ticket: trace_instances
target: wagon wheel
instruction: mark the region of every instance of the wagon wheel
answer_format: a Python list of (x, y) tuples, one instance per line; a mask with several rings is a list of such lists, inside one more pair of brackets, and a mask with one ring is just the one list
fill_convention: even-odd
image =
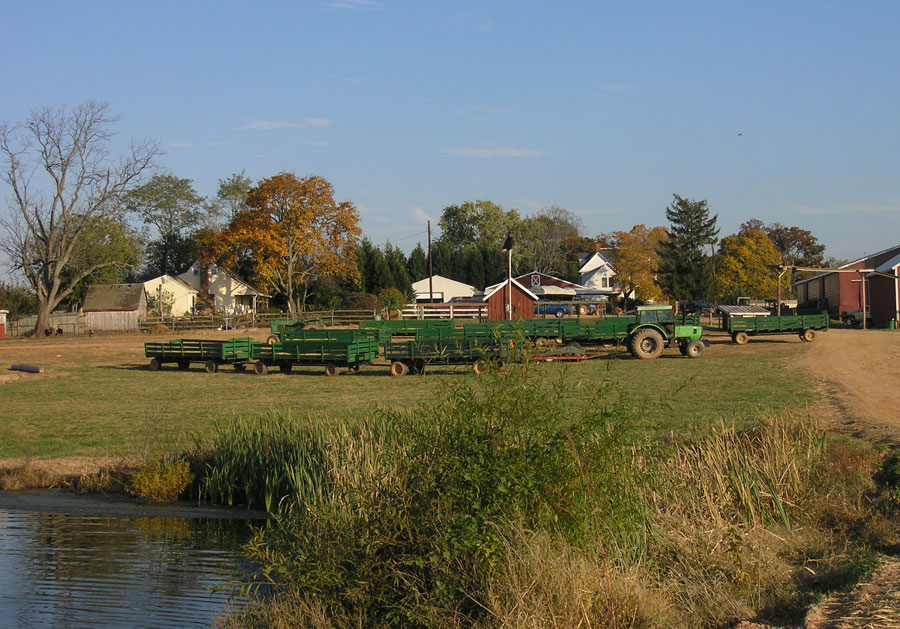
[(587, 313), (587, 306), (582, 304), (578, 306), (578, 314), (581, 315), (586, 315)]
[(280, 340), (280, 336), (272, 334), (274, 335), (269, 335), (266, 340), (266, 344), (271, 346), (272, 345)]
[(357, 374), (361, 372), (362, 368), (362, 364), (353, 364), (348, 367), (348, 371), (353, 374)]
[(746, 345), (749, 339), (747, 332), (735, 332), (732, 337), (732, 339), (735, 343), (739, 345)]
[(815, 341), (816, 334), (814, 330), (810, 329), (804, 329), (800, 335), (800, 337), (803, 341), (810, 342)]
[(337, 375), (338, 371), (337, 366), (331, 363), (325, 365), (325, 375), (329, 376), (333, 376)]
[(391, 376), (399, 377), (404, 375), (408, 372), (407, 366), (403, 363), (399, 361), (393, 361), (390, 366), (390, 372)]
[(561, 318), (563, 317), (565, 313), (560, 309), (555, 311), (555, 317), (557, 318)]
[(178, 364), (179, 369), (183, 370), (188, 369), (190, 365), (190, 361), (186, 360), (179, 360), (177, 364)]
[(154, 371), (158, 371), (161, 367), (161, 362), (156, 358), (152, 358), (149, 365), (150, 370), (156, 372)]
[(218, 372), (218, 365), (214, 359), (208, 359), (205, 364), (205, 368), (206, 372), (211, 374)]
[(693, 340), (686, 344), (684, 354), (689, 358), (698, 358), (702, 356), (705, 350), (705, 346), (702, 341), (698, 340)]
[(257, 361), (254, 366), (254, 371), (256, 375), (264, 375), (268, 372), (268, 368), (266, 364), (262, 361)]
[(284, 374), (288, 374), (291, 373), (293, 365), (290, 363), (281, 363), (280, 365), (279, 363), (279, 368), (280, 372)]
[(473, 365), (473, 372), (477, 375), (482, 375), (486, 373), (488, 368), (486, 361), (482, 360), (477, 360)]

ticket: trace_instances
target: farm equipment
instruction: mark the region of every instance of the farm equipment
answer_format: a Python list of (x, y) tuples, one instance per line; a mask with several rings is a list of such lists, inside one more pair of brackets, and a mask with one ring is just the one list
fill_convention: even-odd
[(505, 360), (515, 352), (514, 343), (509, 339), (494, 340), (479, 338), (445, 338), (430, 340), (394, 341), (385, 346), (385, 357), (390, 363), (390, 372), (392, 376), (403, 376), (409, 371), (419, 374), (424, 373), (426, 366), (435, 364), (448, 365), (471, 364), (475, 373), (481, 375), (487, 370), (488, 362), (492, 360)]
[(306, 329), (312, 326), (317, 326), (321, 325), (321, 320), (317, 318), (308, 318), (296, 320), (270, 320), (270, 327), (271, 333), (266, 342), (270, 344), (283, 339), (283, 335), (294, 331)]
[(729, 317), (727, 323), (727, 330), (731, 335), (733, 342), (739, 345), (747, 344), (750, 336), (760, 334), (785, 334), (796, 333), (803, 341), (812, 342), (815, 338), (817, 330), (827, 331), (829, 327), (829, 318), (827, 314), (816, 314), (814, 315), (743, 317)]
[(706, 346), (702, 339), (702, 327), (698, 325), (677, 323), (671, 306), (638, 306), (636, 318), (628, 327), (626, 342), (631, 354), (639, 359), (655, 359), (660, 355), (664, 347), (677, 345), (682, 355), (692, 358), (697, 358), (703, 355)]
[(337, 374), (340, 366), (355, 374), (361, 371), (363, 365), (370, 363), (379, 357), (380, 344), (376, 336), (363, 335), (356, 338), (349, 336), (342, 338), (312, 338), (280, 341), (269, 344), (253, 343), (252, 357), (255, 361), (254, 372), (258, 375), (265, 375), (270, 367), (277, 366), (282, 373), (290, 373), (294, 365), (323, 366), (326, 375), (333, 376)]
[(255, 344), (251, 338), (236, 338), (228, 340), (177, 339), (166, 342), (148, 342), (144, 344), (146, 357), (151, 358), (149, 368), (153, 371), (158, 371), (164, 363), (176, 363), (180, 369), (188, 369), (191, 363), (203, 363), (208, 373), (216, 373), (222, 364), (233, 364), (236, 371), (242, 371), (252, 357), (252, 349)]

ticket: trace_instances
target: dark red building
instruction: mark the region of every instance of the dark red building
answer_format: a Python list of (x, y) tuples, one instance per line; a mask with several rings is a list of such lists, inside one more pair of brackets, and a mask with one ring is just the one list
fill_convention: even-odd
[[(891, 320), (897, 321), (897, 281), (867, 273), (847, 272), (856, 270), (869, 269), (893, 268), (895, 273), (900, 260), (894, 262), (892, 267), (890, 263), (900, 256), (900, 245), (874, 254), (859, 259), (838, 268), (845, 272), (824, 272), (798, 281), (795, 286), (798, 300), (798, 308), (807, 308), (827, 311), (832, 317), (839, 318), (844, 312), (854, 312), (862, 309), (863, 297), (863, 281), (865, 285), (867, 310), (872, 316), (873, 325), (885, 325)], [(879, 314), (879, 320), (875, 319), (876, 309)]]
[(508, 288), (509, 282), (505, 281), (500, 284), (487, 288), (483, 299), (488, 305), (488, 320), (497, 321), (507, 320), (507, 306), (511, 297), (512, 313), (511, 320), (530, 320), (534, 318), (534, 307), (538, 297), (514, 279), (512, 281), (511, 296)]

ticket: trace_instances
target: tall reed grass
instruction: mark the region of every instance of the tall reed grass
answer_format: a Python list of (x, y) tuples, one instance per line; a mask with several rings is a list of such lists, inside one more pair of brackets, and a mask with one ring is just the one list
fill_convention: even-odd
[(859, 576), (873, 549), (896, 543), (899, 518), (889, 479), (879, 486), (872, 480), (880, 455), (869, 447), (827, 440), (810, 420), (791, 416), (765, 417), (752, 429), (737, 430), (723, 423), (703, 439), (664, 446), (648, 442), (641, 426), (645, 413), (615, 389), (600, 383), (588, 403), (572, 407), (571, 382), (564, 377), (548, 382), (527, 365), (461, 381), (435, 402), (406, 412), (377, 413), (350, 426), (276, 415), (242, 419), (223, 429), (212, 450), (205, 495), (252, 501), (278, 512), (272, 525), (258, 532), (248, 548), (275, 594), (232, 621), (246, 626), (597, 627), (721, 626), (748, 618), (796, 620), (800, 609), (819, 594)]

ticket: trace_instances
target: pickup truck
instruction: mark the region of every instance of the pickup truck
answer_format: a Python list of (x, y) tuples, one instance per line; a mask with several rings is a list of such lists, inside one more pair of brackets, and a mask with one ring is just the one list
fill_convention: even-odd
[[(863, 321), (863, 311), (861, 310), (850, 312), (845, 312), (841, 314), (841, 320), (845, 323), (847, 323), (853, 326), (860, 326)], [(867, 312), (866, 321), (867, 324), (871, 322), (871, 314)]]
[(551, 302), (535, 302), (534, 314), (539, 315), (553, 315), (558, 318), (561, 318), (569, 313), (569, 304), (565, 303)]

